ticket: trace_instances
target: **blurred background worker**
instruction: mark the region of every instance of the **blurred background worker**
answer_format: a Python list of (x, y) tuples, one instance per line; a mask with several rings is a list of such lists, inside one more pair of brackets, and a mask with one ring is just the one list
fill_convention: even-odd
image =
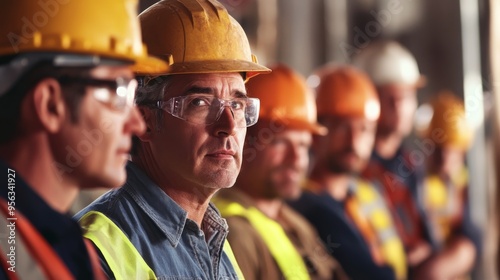
[(417, 107), (417, 89), (423, 85), (424, 80), (420, 73), (415, 59), (410, 52), (396, 42), (390, 41), (381, 41), (370, 44), (354, 61), (356, 65), (367, 72), (377, 89), (381, 105), (381, 113), (378, 124), (374, 150), (372, 157), (366, 169), (363, 173), (363, 177), (379, 185), (380, 189), (390, 208), (400, 236), (404, 243), (407, 253), (409, 265), (413, 267), (418, 265), (430, 256), (435, 242), (425, 218), (422, 206), (417, 199), (422, 186), (425, 174), (423, 161), (415, 161), (413, 150), (403, 145), (405, 138), (409, 136), (412, 131), (415, 111)]
[(215, 201), (223, 216), (227, 219), (230, 229), (228, 238), (240, 266), (246, 279), (345, 279), (338, 265), (326, 252), (313, 229), (303, 218), (284, 203), (284, 199), (293, 199), (299, 197), (309, 162), (309, 150), (313, 134), (323, 135), (327, 132), (325, 128), (316, 123), (316, 110), (312, 93), (307, 87), (304, 78), (291, 69), (283, 65), (271, 67), (272, 73), (254, 78), (247, 83), (248, 95), (261, 100), (260, 116), (257, 125), (249, 129), (246, 137), (242, 169), (233, 189), (220, 191)]
[(261, 73), (268, 73), (269, 69), (259, 64), (252, 53), (246, 36), (240, 25), (230, 16), (222, 4), (213, 0), (165, 0), (157, 3), (139, 15), (144, 41), (151, 52), (170, 62), (170, 70), (155, 76), (141, 76), (136, 100), (146, 123), (146, 132), (135, 139), (132, 159), (127, 165), (127, 180), (122, 187), (106, 193), (76, 215), (84, 230), (85, 237), (92, 240), (101, 253), (102, 267), (110, 278), (125, 279), (239, 279), (238, 271), (226, 240), (228, 225), (214, 205), (210, 203), (212, 196), (221, 189), (233, 187), (242, 164), (243, 148), (247, 128), (258, 121), (259, 99), (246, 96), (245, 80)]
[[(449, 279), (468, 272), (473, 264), (473, 258), (463, 256), (461, 252), (473, 248), (472, 243), (465, 244), (461, 242), (449, 244), (448, 250), (439, 250), (439, 244), (430, 221), (427, 217), (422, 200), (425, 175), (425, 162), (418, 152), (403, 145), (403, 141), (412, 131), (415, 113), (417, 106), (416, 92), (419, 87), (423, 85), (423, 79), (419, 72), (415, 58), (399, 44), (389, 41), (380, 41), (369, 46), (356, 58), (355, 63), (367, 72), (376, 86), (381, 102), (381, 116), (378, 123), (376, 142), (372, 159), (363, 174), (366, 179), (371, 180), (378, 184), (390, 208), (400, 236), (404, 243), (407, 253), (408, 264), (411, 268), (410, 275), (419, 279)], [(433, 143), (424, 143), (417, 147), (427, 152)]]
[(449, 279), (455, 279), (462, 276), (471, 270), (476, 258), (479, 254), (480, 244), (478, 231), (471, 221), (469, 216), (467, 199), (468, 173), (465, 164), (465, 154), (471, 145), (473, 130), (466, 118), (463, 102), (451, 92), (446, 91), (437, 93), (435, 99), (429, 104), (432, 111), (430, 121), (425, 129), (420, 133), (424, 140), (432, 140), (436, 147), (427, 161), (427, 175), (423, 187), (423, 194), (424, 206), (440, 249), (446, 254), (454, 254), (461, 260), (460, 265), (465, 266), (458, 270), (455, 266), (459, 263), (450, 262), (448, 267), (444, 264), (435, 263), (427, 269), (435, 269), (450, 270)]
[[(0, 171), (2, 175), (0, 241), (3, 264), (0, 279), (103, 279), (96, 253), (89, 242), (83, 242), (80, 227), (66, 215), (80, 189), (100, 186), (117, 187), (124, 183), (126, 156), (131, 146), (132, 135), (142, 134), (145, 128), (144, 123), (133, 103), (137, 83), (132, 70), (165, 72), (168, 66), (160, 60), (149, 57), (142, 43), (136, 12), (137, 0), (81, 1), (69, 1), (63, 4), (27, 1), (3, 1), (0, 13), (0, 144)], [(45, 24), (39, 24), (44, 15), (46, 20)]]
[(372, 184), (359, 178), (359, 174), (366, 165), (370, 157), (375, 140), (376, 124), (380, 114), (380, 103), (373, 84), (365, 74), (351, 66), (325, 66), (308, 80), (319, 82), (316, 88), (317, 95), (318, 121), (329, 129), (328, 136), (316, 137), (313, 145), (315, 158), (312, 173), (307, 186), (311, 192), (305, 192), (296, 202), (291, 202), (292, 206), (306, 217), (317, 229), (323, 241), (328, 247), (330, 252), (338, 261), (351, 279), (406, 279), (406, 265), (404, 248), (395, 228), (389, 211), (383, 198)]

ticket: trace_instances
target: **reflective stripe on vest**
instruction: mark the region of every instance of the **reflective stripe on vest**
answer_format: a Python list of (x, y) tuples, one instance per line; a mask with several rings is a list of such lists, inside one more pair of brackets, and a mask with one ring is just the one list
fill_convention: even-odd
[(431, 221), (432, 226), (437, 238), (442, 244), (448, 240), (452, 232), (453, 228), (459, 224), (462, 218), (464, 199), (464, 195), (467, 179), (466, 169), (458, 174), (460, 181), (456, 180), (447, 184), (437, 175), (433, 175), (426, 177), (424, 187), (424, 201), (425, 209)]
[(126, 279), (156, 279), (155, 273), (147, 264), (134, 246), (128, 238), (116, 224), (103, 214), (96, 211), (91, 211), (82, 216), (79, 222), (82, 228), (84, 237), (92, 241), (102, 254), (112, 272), (117, 280)]
[(244, 280), (245, 279), (243, 274), (238, 264), (231, 247), (227, 239), (225, 239), (223, 249), (224, 253), (225, 252), (229, 259), (238, 277), (238, 279)]
[[(15, 243), (7, 244), (9, 242), (0, 242), (3, 245), (0, 253), (7, 257), (10, 252), (11, 246), (15, 247), (16, 263), (20, 262), (24, 262), (24, 264), (33, 265), (29, 270), (22, 269), (16, 265), (15, 272), (11, 270), (6, 271), (9, 279), (37, 279), (64, 280), (75, 279), (64, 263), (57, 254), (24, 215), (17, 211), (11, 216), (8, 209), (7, 203), (4, 199), (0, 199), (0, 205), (2, 220), (10, 224), (12, 222), (15, 228), (15, 239), (13, 239)], [(10, 229), (5, 225), (4, 229), (8, 229), (10, 234)], [(22, 258), (22, 256), (29, 257), (29, 259)]]
[[(13, 280), (24, 279), (46, 279), (47, 277), (37, 261), (32, 255), (28, 249), (22, 237), (17, 234), (19, 234), (18, 230), (15, 231), (16, 235), (15, 239), (14, 248), (10, 248), (11, 246), (7, 241), (7, 237), (12, 234), (8, 226), (9, 222), (7, 219), (2, 210), (0, 217), (1, 217), (0, 226), (0, 234), (5, 237), (4, 241), (0, 242), (0, 250), (2, 265), (9, 279)], [(11, 249), (15, 249), (13, 253)]]
[(213, 201), (223, 216), (227, 217), (234, 216), (240, 216), (246, 218), (259, 234), (270, 251), (273, 257), (277, 263), (286, 280), (287, 279), (310, 279), (306, 266), (301, 256), (298, 252), (295, 247), (287, 236), (281, 225), (266, 216), (260, 211), (253, 207), (245, 208), (241, 205), (235, 202), (231, 202), (220, 198), (214, 198)]
[(417, 203), (414, 199), (410, 188), (404, 184), (400, 176), (389, 171), (381, 164), (371, 161), (362, 175), (368, 180), (376, 183), (385, 201), (387, 206), (390, 210), (394, 224), (405, 247), (410, 249), (423, 240), (423, 229), (424, 223), (419, 212)]
[(364, 216), (367, 217), (369, 223), (374, 231), (379, 243), (379, 249), (385, 262), (392, 267), (396, 275), (397, 279), (405, 279), (407, 276), (406, 256), (403, 244), (398, 235), (390, 213), (382, 197), (377, 191), (374, 186), (364, 181), (358, 180), (354, 190), (354, 194)]

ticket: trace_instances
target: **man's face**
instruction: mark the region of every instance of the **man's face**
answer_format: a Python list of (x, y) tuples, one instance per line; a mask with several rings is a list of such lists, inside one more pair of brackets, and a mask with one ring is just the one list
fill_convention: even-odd
[[(234, 183), (241, 167), (243, 144), (246, 132), (246, 126), (237, 126), (230, 107), (224, 107), (219, 119), (211, 124), (196, 124), (173, 116), (163, 111), (163, 117), (160, 121), (161, 125), (160, 132), (152, 128), (150, 142), (151, 154), (146, 156), (150, 158), (163, 174), (163, 178), (173, 187), (188, 187), (194, 189), (212, 191), (216, 189), (231, 187)], [(186, 74), (172, 76), (165, 93), (164, 102), (173, 97), (202, 94), (208, 95), (227, 100), (233, 98), (246, 96), (246, 90), (242, 76), (237, 73), (219, 73), (215, 74)]]
[[(301, 187), (306, 175), (309, 162), (309, 156), (308, 152), (312, 142), (312, 137), (310, 131), (290, 129), (285, 128), (278, 131), (274, 131), (271, 137), (264, 136), (264, 133), (257, 133), (253, 139), (247, 139), (247, 145), (245, 148), (245, 156), (250, 155), (254, 156), (245, 159), (242, 169), (242, 173), (246, 178), (250, 178), (255, 184), (249, 191), (253, 196), (270, 199), (276, 198), (291, 199), (298, 198), (301, 192)], [(261, 131), (266, 129), (266, 122), (259, 121), (257, 131)]]
[[(58, 152), (55, 165), (59, 174), (69, 175), (76, 179), (77, 184), (83, 187), (117, 187), (123, 184), (126, 178), (125, 166), (131, 146), (131, 136), (142, 134), (145, 128), (143, 120), (135, 106), (128, 105), (120, 110), (108, 102), (98, 100), (100, 96), (108, 94), (112, 101), (116, 96), (116, 88), (92, 86), (86, 86), (84, 96), (79, 107), (77, 122), (72, 121), (68, 115), (63, 128), (57, 136), (58, 140), (54, 144), (53, 150)], [(115, 81), (118, 77), (126, 80), (134, 79), (133, 71), (126, 67), (118, 67), (100, 66), (93, 69), (90, 74), (92, 79)]]
[(465, 153), (462, 149), (458, 148), (450, 147), (441, 147), (437, 146), (431, 157), (429, 157), (429, 166), (430, 172), (439, 174), (448, 178), (455, 176), (463, 168), (465, 159)]
[(357, 173), (362, 171), (369, 159), (372, 151), (375, 139), (376, 127), (375, 121), (370, 121), (363, 118), (345, 118), (329, 116), (323, 118), (323, 124), (328, 127), (329, 133), (327, 136), (318, 138), (317, 152), (318, 160), (325, 156), (324, 162), (327, 164), (329, 171), (336, 174)]
[(382, 134), (398, 133), (400, 135), (404, 137), (410, 134), (413, 126), (413, 119), (415, 111), (417, 107), (416, 90), (414, 87), (397, 85), (387, 85), (378, 88), (381, 106), (381, 115), (378, 124), (378, 128)]

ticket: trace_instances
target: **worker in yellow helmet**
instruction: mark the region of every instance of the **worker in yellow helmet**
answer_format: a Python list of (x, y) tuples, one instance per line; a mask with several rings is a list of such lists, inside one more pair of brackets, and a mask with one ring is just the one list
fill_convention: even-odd
[(248, 96), (260, 98), (261, 108), (258, 123), (249, 129), (246, 137), (242, 170), (233, 188), (221, 191), (216, 197), (215, 202), (231, 228), (228, 238), (240, 266), (246, 279), (345, 279), (337, 263), (328, 255), (311, 225), (302, 217), (285, 204), (284, 199), (297, 198), (301, 192), (301, 186), (305, 178), (309, 160), (309, 149), (312, 139), (312, 134), (326, 134), (326, 128), (316, 123), (316, 110), (312, 93), (306, 85), (305, 79), (287, 66), (278, 65), (271, 67), (273, 73), (256, 77), (247, 83)]
[(315, 161), (307, 187), (309, 191), (304, 193), (298, 200), (290, 204), (301, 213), (315, 226), (324, 242), (329, 248), (331, 254), (338, 260), (351, 279), (406, 279), (407, 275), (405, 251), (392, 220), (391, 214), (383, 199), (374, 185), (359, 178), (359, 174), (363, 169), (370, 157), (375, 139), (376, 124), (380, 114), (380, 103), (373, 84), (365, 74), (351, 66), (338, 66), (326, 65), (309, 79), (316, 82), (316, 100), (318, 111), (318, 121), (329, 129), (329, 135), (315, 139), (314, 148)]
[(131, 138), (144, 132), (146, 126), (133, 102), (137, 82), (134, 76), (134, 70), (145, 72), (165, 72), (168, 65), (161, 60), (149, 57), (141, 39), (136, 0), (82, 1), (21, 1), (3, 1), (0, 11), (0, 143), (0, 171), (2, 175), (0, 243), (2, 264), (0, 279), (104, 279), (99, 265), (98, 256), (91, 244), (82, 238), (79, 225), (66, 215), (80, 189), (89, 189), (100, 186), (117, 187), (124, 183), (126, 158), (131, 146)]
[(437, 261), (428, 265), (424, 264), (422, 268), (425, 277), (434, 273), (440, 275), (450, 275), (450, 278), (463, 277), (472, 270), (480, 245), (480, 240), (477, 229), (470, 220), (467, 209), (467, 193), (468, 177), (465, 165), (465, 155), (472, 142), (473, 129), (466, 118), (463, 102), (451, 92), (445, 91), (438, 93), (430, 105), (432, 109), (432, 117), (427, 127), (422, 131), (421, 136), (425, 139), (431, 139), (435, 144), (435, 149), (428, 159), (427, 164), (427, 175), (423, 187), (424, 206), (428, 217), (432, 224), (433, 231), (439, 243), (439, 250), (442, 254), (453, 255), (455, 259), (461, 260), (459, 269), (454, 266), (459, 263), (454, 261), (453, 269), (447, 269), (445, 262), (436, 257)]
[(123, 279), (238, 279), (238, 270), (231, 262), (232, 255), (226, 242), (229, 227), (210, 200), (219, 189), (232, 187), (239, 172), (243, 155), (243, 144), (247, 128), (257, 122), (259, 110), (259, 99), (247, 97), (245, 81), (251, 77), (270, 70), (257, 63), (256, 57), (252, 55), (247, 38), (242, 28), (228, 13), (222, 4), (214, 0), (164, 0), (153, 5), (139, 15), (144, 40), (150, 52), (170, 63), (170, 71), (156, 75), (145, 75), (141, 78), (136, 100), (146, 123), (146, 133), (138, 137), (132, 159), (127, 166), (127, 181), (122, 188), (110, 191), (81, 211), (76, 216), (83, 228), (85, 237), (91, 240), (100, 252), (104, 270), (110, 278)]

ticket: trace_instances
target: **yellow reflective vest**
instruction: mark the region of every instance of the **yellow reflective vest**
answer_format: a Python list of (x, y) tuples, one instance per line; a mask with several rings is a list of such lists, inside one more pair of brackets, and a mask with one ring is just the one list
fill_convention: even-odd
[(382, 257), (383, 262), (393, 268), (397, 279), (407, 279), (407, 266), (406, 255), (402, 241), (399, 237), (390, 213), (383, 198), (373, 185), (365, 181), (358, 180), (353, 190), (353, 194), (360, 208), (361, 213), (366, 217), (367, 221), (377, 238), (379, 252)]
[[(90, 211), (80, 218), (79, 222), (83, 230), (84, 237), (92, 241), (99, 250), (105, 259), (114, 276), (117, 280), (124, 279), (157, 279), (155, 273), (148, 265), (128, 238), (117, 225), (102, 213), (95, 211)], [(227, 240), (224, 245), (224, 251), (228, 256), (239, 278), (244, 279), (236, 260)]]
[(465, 168), (460, 172), (450, 181), (446, 182), (437, 175), (430, 175), (426, 177), (424, 185), (424, 205), (433, 227), (433, 230), (441, 244), (445, 243), (450, 237), (454, 229), (460, 225), (462, 218), (463, 209), (465, 201), (466, 191), (468, 176), (467, 170)]
[(259, 234), (268, 248), (285, 278), (286, 279), (310, 279), (310, 277), (305, 263), (293, 244), (287, 236), (281, 225), (267, 216), (255, 207), (244, 208), (241, 204), (223, 199), (217, 196), (213, 200), (223, 217), (240, 216), (246, 218)]

